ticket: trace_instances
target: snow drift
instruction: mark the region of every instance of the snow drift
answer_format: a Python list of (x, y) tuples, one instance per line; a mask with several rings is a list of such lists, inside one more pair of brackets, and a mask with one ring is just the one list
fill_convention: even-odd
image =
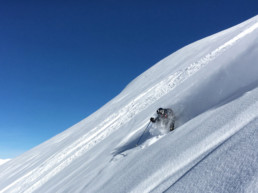
[[(104, 192), (120, 193), (125, 192), (231, 192), (257, 192), (258, 188), (258, 117), (258, 16), (234, 27), (198, 41), (183, 48), (164, 59), (142, 74), (133, 81), (116, 97), (92, 115), (70, 128), (42, 144), (14, 159), (0, 166), (0, 193), (33, 192)], [(168, 107), (173, 109), (176, 114), (176, 130), (166, 135), (158, 136), (152, 135), (148, 132), (144, 136), (139, 146), (135, 147), (136, 142), (158, 107)]]

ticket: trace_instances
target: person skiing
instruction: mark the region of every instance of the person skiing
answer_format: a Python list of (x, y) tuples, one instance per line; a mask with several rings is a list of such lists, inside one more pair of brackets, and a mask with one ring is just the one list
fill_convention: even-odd
[(157, 117), (155, 118), (151, 117), (150, 120), (151, 122), (155, 123), (159, 123), (164, 126), (169, 127), (169, 130), (172, 131), (174, 130), (175, 122), (175, 116), (173, 111), (171, 110), (173, 109), (166, 108), (168, 109), (159, 108), (157, 111)]

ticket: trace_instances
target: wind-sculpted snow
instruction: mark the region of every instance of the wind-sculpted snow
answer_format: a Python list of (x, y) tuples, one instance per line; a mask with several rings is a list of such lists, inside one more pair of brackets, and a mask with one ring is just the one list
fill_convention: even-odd
[[(37, 192), (60, 192), (64, 191), (72, 186), (72, 192), (151, 192), (161, 192), (172, 189), (184, 175), (239, 131), (254, 120), (258, 115), (255, 110), (258, 106), (256, 101), (258, 97), (257, 90), (253, 89), (258, 85), (249, 85), (258, 80), (255, 75), (250, 75), (242, 85), (234, 87), (232, 91), (217, 98), (222, 106), (214, 110), (211, 108), (215, 102), (208, 104), (199, 113), (201, 118), (195, 117), (197, 113), (182, 120), (176, 131), (165, 136), (146, 139), (140, 147), (133, 149), (134, 140), (130, 141), (132, 137), (139, 136), (138, 131), (144, 127), (144, 122), (149, 119), (149, 113), (144, 113), (149, 109), (153, 109), (158, 102), (165, 104), (173, 105), (168, 99), (177, 89), (178, 97), (187, 98), (186, 90), (191, 90), (183, 84), (188, 81), (203, 81), (201, 76), (196, 75), (203, 73), (203, 69), (212, 74), (209, 70), (219, 60), (229, 54), (232, 49), (245, 39), (258, 38), (258, 25), (256, 17), (238, 27), (222, 33), (220, 40), (224, 43), (203, 54), (198, 60), (191, 62), (186, 61), (165, 76), (150, 84), (143, 83), (144, 89), (139, 91), (141, 83), (137, 89), (134, 84), (123, 92), (112, 103), (99, 111), (105, 113), (107, 118), (99, 122), (90, 125), (86, 132), (82, 132), (69, 140), (70, 135), (57, 136), (50, 141), (63, 146), (58, 148), (51, 144), (56, 151), (41, 159), (40, 164), (36, 164), (32, 169), (10, 174), (6, 171), (0, 173), (0, 193), (10, 192), (14, 193), (22, 192), (26, 193)], [(75, 172), (71, 175), (71, 179), (78, 178), (77, 184), (66, 183), (66, 179), (60, 182), (61, 173), (65, 173), (73, 168), (77, 171), (75, 162), (93, 155), (90, 151), (93, 149), (97, 152), (102, 151), (105, 142), (109, 151), (115, 148), (112, 146), (115, 142), (111, 136), (120, 132), (121, 142), (125, 136), (130, 146), (122, 146), (114, 158), (112, 154), (107, 154), (107, 163), (97, 161), (96, 169), (85, 166), (85, 173), (93, 173), (98, 176), (87, 176), (87, 180), (80, 179)], [(242, 95), (246, 90), (243, 85), (253, 92), (237, 100), (231, 100), (223, 105), (225, 98), (230, 98), (235, 91)], [(222, 60), (228, 66), (232, 66), (232, 59)], [(250, 71), (258, 69), (254, 64), (249, 63)], [(6, 164), (2, 167), (15, 165), (15, 159)], [(134, 89), (140, 92), (131, 98), (128, 93), (134, 93)], [(129, 165), (130, 171), (125, 172), (127, 176), (120, 176)], [(211, 128), (213, 122), (219, 122), (218, 127)], [(47, 151), (47, 148), (39, 146), (38, 151)], [(76, 126), (68, 131), (79, 132)], [(212, 75), (209, 80), (215, 80), (219, 76)], [(216, 115), (215, 113), (224, 114), (226, 119)], [(162, 158), (162, 162), (155, 158), (154, 154)], [(200, 96), (196, 96), (193, 102), (198, 102)], [(111, 114), (112, 106), (118, 110)], [(143, 153), (136, 161), (136, 155), (139, 156), (139, 152)], [(250, 59), (255, 58), (250, 51)], [(143, 167), (143, 163), (147, 161), (147, 167)], [(184, 49), (179, 50), (183, 57)], [(198, 41), (198, 45), (202, 46), (202, 41)], [(170, 147), (178, 146), (179, 150)], [(245, 47), (240, 47), (244, 53)], [(229, 77), (226, 81), (233, 81)], [(111, 177), (117, 180), (110, 181)], [(159, 63), (154, 67), (159, 68)], [(141, 122), (135, 121), (142, 118)], [(170, 62), (168, 57), (166, 64)], [(190, 108), (189, 112), (195, 110)], [(120, 151), (127, 151), (125, 154)], [(61, 185), (63, 189), (58, 189)], [(184, 139), (185, 143), (180, 140)], [(191, 124), (187, 121), (191, 120)], [(52, 183), (54, 181), (59, 183)]]
[[(240, 192), (253, 193), (257, 192), (258, 185), (257, 181), (258, 171), (258, 156), (256, 148), (258, 145), (258, 129), (257, 131), (258, 122), (257, 117), (251, 121), (242, 129), (237, 132), (228, 139), (224, 141), (223, 145), (218, 146), (214, 151), (199, 162), (188, 172), (175, 182), (170, 185), (165, 192), (169, 192), (186, 193), (190, 188), (191, 193), (208, 192), (214, 192), (218, 193), (225, 192), (232, 192), (236, 193)], [(212, 171), (216, 171), (221, 175), (218, 175)], [(209, 186), (203, 186), (203, 184), (209, 184)], [(223, 162), (219, 162), (216, 160), (223, 160)]]

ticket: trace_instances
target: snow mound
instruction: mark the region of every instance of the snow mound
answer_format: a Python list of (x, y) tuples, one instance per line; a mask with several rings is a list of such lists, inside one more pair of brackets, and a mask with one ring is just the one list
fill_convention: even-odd
[[(12, 160), (0, 167), (0, 193), (63, 192), (110, 192), (114, 193), (127, 192), (241, 192), (255, 192), (258, 188), (258, 124), (258, 64), (258, 15), (234, 27), (198, 41), (183, 48), (167, 57), (142, 74), (133, 81), (116, 97), (92, 115), (70, 128), (35, 148)], [(150, 126), (137, 146), (139, 138), (148, 124), (150, 118), (160, 106), (172, 108), (177, 117), (175, 130), (165, 135), (155, 134), (154, 124)]]

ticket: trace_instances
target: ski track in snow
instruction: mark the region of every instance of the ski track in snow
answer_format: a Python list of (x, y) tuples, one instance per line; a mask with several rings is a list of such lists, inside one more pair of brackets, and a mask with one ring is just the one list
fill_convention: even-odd
[(118, 113), (114, 113), (97, 126), (64, 149), (60, 152), (53, 155), (46, 160), (40, 165), (10, 184), (0, 191), (0, 193), (9, 192), (14, 193), (18, 192), (31, 193), (40, 187), (70, 164), (75, 160), (111, 134), (125, 124), (136, 115), (153, 103), (168, 93), (187, 79), (205, 66), (211, 61), (231, 47), (238, 41), (258, 28), (258, 23), (256, 22), (250, 27), (243, 31), (233, 38), (200, 59), (199, 61), (192, 63), (187, 67), (174, 73), (158, 83), (135, 98), (122, 108)]

